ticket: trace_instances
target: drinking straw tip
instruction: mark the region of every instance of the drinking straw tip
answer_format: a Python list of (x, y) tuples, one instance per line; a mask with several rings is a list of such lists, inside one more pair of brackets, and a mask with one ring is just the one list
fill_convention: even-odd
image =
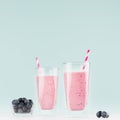
[(36, 62), (38, 70), (40, 67), (40, 65), (38, 57), (36, 57)]
[(90, 51), (90, 49), (88, 49), (87, 53), (91, 52)]
[(35, 57), (36, 60), (38, 60), (38, 57)]
[(88, 56), (90, 52), (90, 49), (87, 50), (87, 55), (85, 57), (83, 67), (82, 69), (84, 70), (86, 66), (86, 62), (87, 62), (89, 57)]

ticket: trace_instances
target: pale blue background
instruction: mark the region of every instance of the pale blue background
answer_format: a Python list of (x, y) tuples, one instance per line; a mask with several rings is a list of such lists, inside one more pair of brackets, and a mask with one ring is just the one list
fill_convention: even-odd
[[(88, 112), (100, 110), (108, 110), (111, 112), (120, 112), (120, 69), (120, 53), (119, 55), (120, 47), (120, 1), (118, 0), (75, 0), (58, 0), (60, 1), (52, 0), (0, 0), (0, 111), (8, 112), (10, 110), (11, 100), (18, 97), (23, 96), (33, 99), (35, 104), (34, 109), (35, 113), (39, 113), (39, 109), (37, 100), (36, 83), (35, 76), (36, 72), (35, 67), (36, 67), (35, 58), (36, 54), (39, 58), (42, 66), (58, 66), (61, 70), (63, 62), (72, 61), (82, 61), (85, 55), (86, 50), (90, 48), (92, 52), (90, 56), (91, 68), (90, 89), (88, 109)], [(58, 98), (57, 102), (56, 111), (52, 112), (55, 114), (65, 114), (69, 113), (66, 109), (63, 82), (63, 77), (61, 76), (59, 80)], [(62, 70), (59, 71), (60, 75), (62, 75)], [(79, 114), (78, 112), (74, 114)]]

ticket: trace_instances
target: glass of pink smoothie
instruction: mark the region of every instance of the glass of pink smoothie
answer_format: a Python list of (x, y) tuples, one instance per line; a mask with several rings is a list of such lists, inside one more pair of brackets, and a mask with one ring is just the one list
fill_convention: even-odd
[(89, 64), (90, 63), (86, 62), (84, 71), (83, 69), (83, 63), (81, 62), (73, 62), (71, 63), (64, 63), (64, 82), (65, 86), (66, 100), (67, 105), (70, 110), (84, 110), (86, 106), (88, 91), (89, 74)]
[(37, 82), (37, 86), (38, 98), (41, 109), (46, 110), (50, 110), (54, 108), (56, 101), (57, 88), (58, 84), (58, 69), (53, 67), (54, 68), (47, 67), (43, 67), (45, 68), (40, 68), (38, 71), (36, 78)]

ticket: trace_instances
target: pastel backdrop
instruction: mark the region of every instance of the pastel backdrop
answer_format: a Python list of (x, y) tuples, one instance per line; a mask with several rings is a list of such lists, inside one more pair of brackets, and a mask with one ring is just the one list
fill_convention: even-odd
[[(90, 69), (90, 84), (88, 104), (87, 109), (88, 113), (95, 112), (98, 110), (107, 110), (114, 113), (120, 112), (120, 93), (119, 95), (120, 87), (120, 73), (119, 69), (120, 65), (120, 57), (119, 53), (120, 49), (120, 6), (120, 0), (99, 0), (101, 1), (91, 0), (92, 1), (87, 0), (83, 1), (79, 0), (62, 0), (58, 1), (54, 0), (44, 0), (46, 1), (38, 0), (10, 0), (1, 0), (0, 3), (0, 112), (9, 113), (11, 112), (11, 100), (22, 96), (28, 98), (32, 98), (34, 102), (34, 114), (40, 113), (37, 99), (36, 82), (35, 77), (36, 73), (36, 69), (35, 56), (37, 55), (39, 58), (42, 66), (56, 66), (60, 68), (59, 75), (59, 83), (58, 90), (57, 103), (56, 110), (52, 112), (55, 114), (70, 114), (66, 109), (65, 97), (63, 80), (62, 67), (62, 62), (73, 61), (83, 61), (86, 51), (89, 47), (91, 50), (91, 52), (89, 60), (91, 64)], [(75, 114), (80, 114), (80, 112), (76, 112)], [(47, 110), (46, 113), (50, 114)]]

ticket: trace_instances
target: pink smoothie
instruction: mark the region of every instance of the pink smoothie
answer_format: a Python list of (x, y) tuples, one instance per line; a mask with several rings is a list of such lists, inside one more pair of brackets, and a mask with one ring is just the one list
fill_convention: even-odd
[(86, 78), (87, 78), (86, 76), (86, 72), (65, 72), (64, 77), (65, 88), (66, 94), (66, 98), (68, 107), (72, 110), (83, 110), (85, 108), (86, 100), (86, 95), (87, 91), (86, 88), (87, 90), (86, 86), (87, 88), (86, 81), (87, 83)]
[(49, 109), (53, 109), (54, 105), (55, 105), (56, 97), (57, 83), (57, 76), (37, 76), (37, 84), (38, 94), (39, 102), (42, 110), (43, 109), (47, 109), (45, 110)]

